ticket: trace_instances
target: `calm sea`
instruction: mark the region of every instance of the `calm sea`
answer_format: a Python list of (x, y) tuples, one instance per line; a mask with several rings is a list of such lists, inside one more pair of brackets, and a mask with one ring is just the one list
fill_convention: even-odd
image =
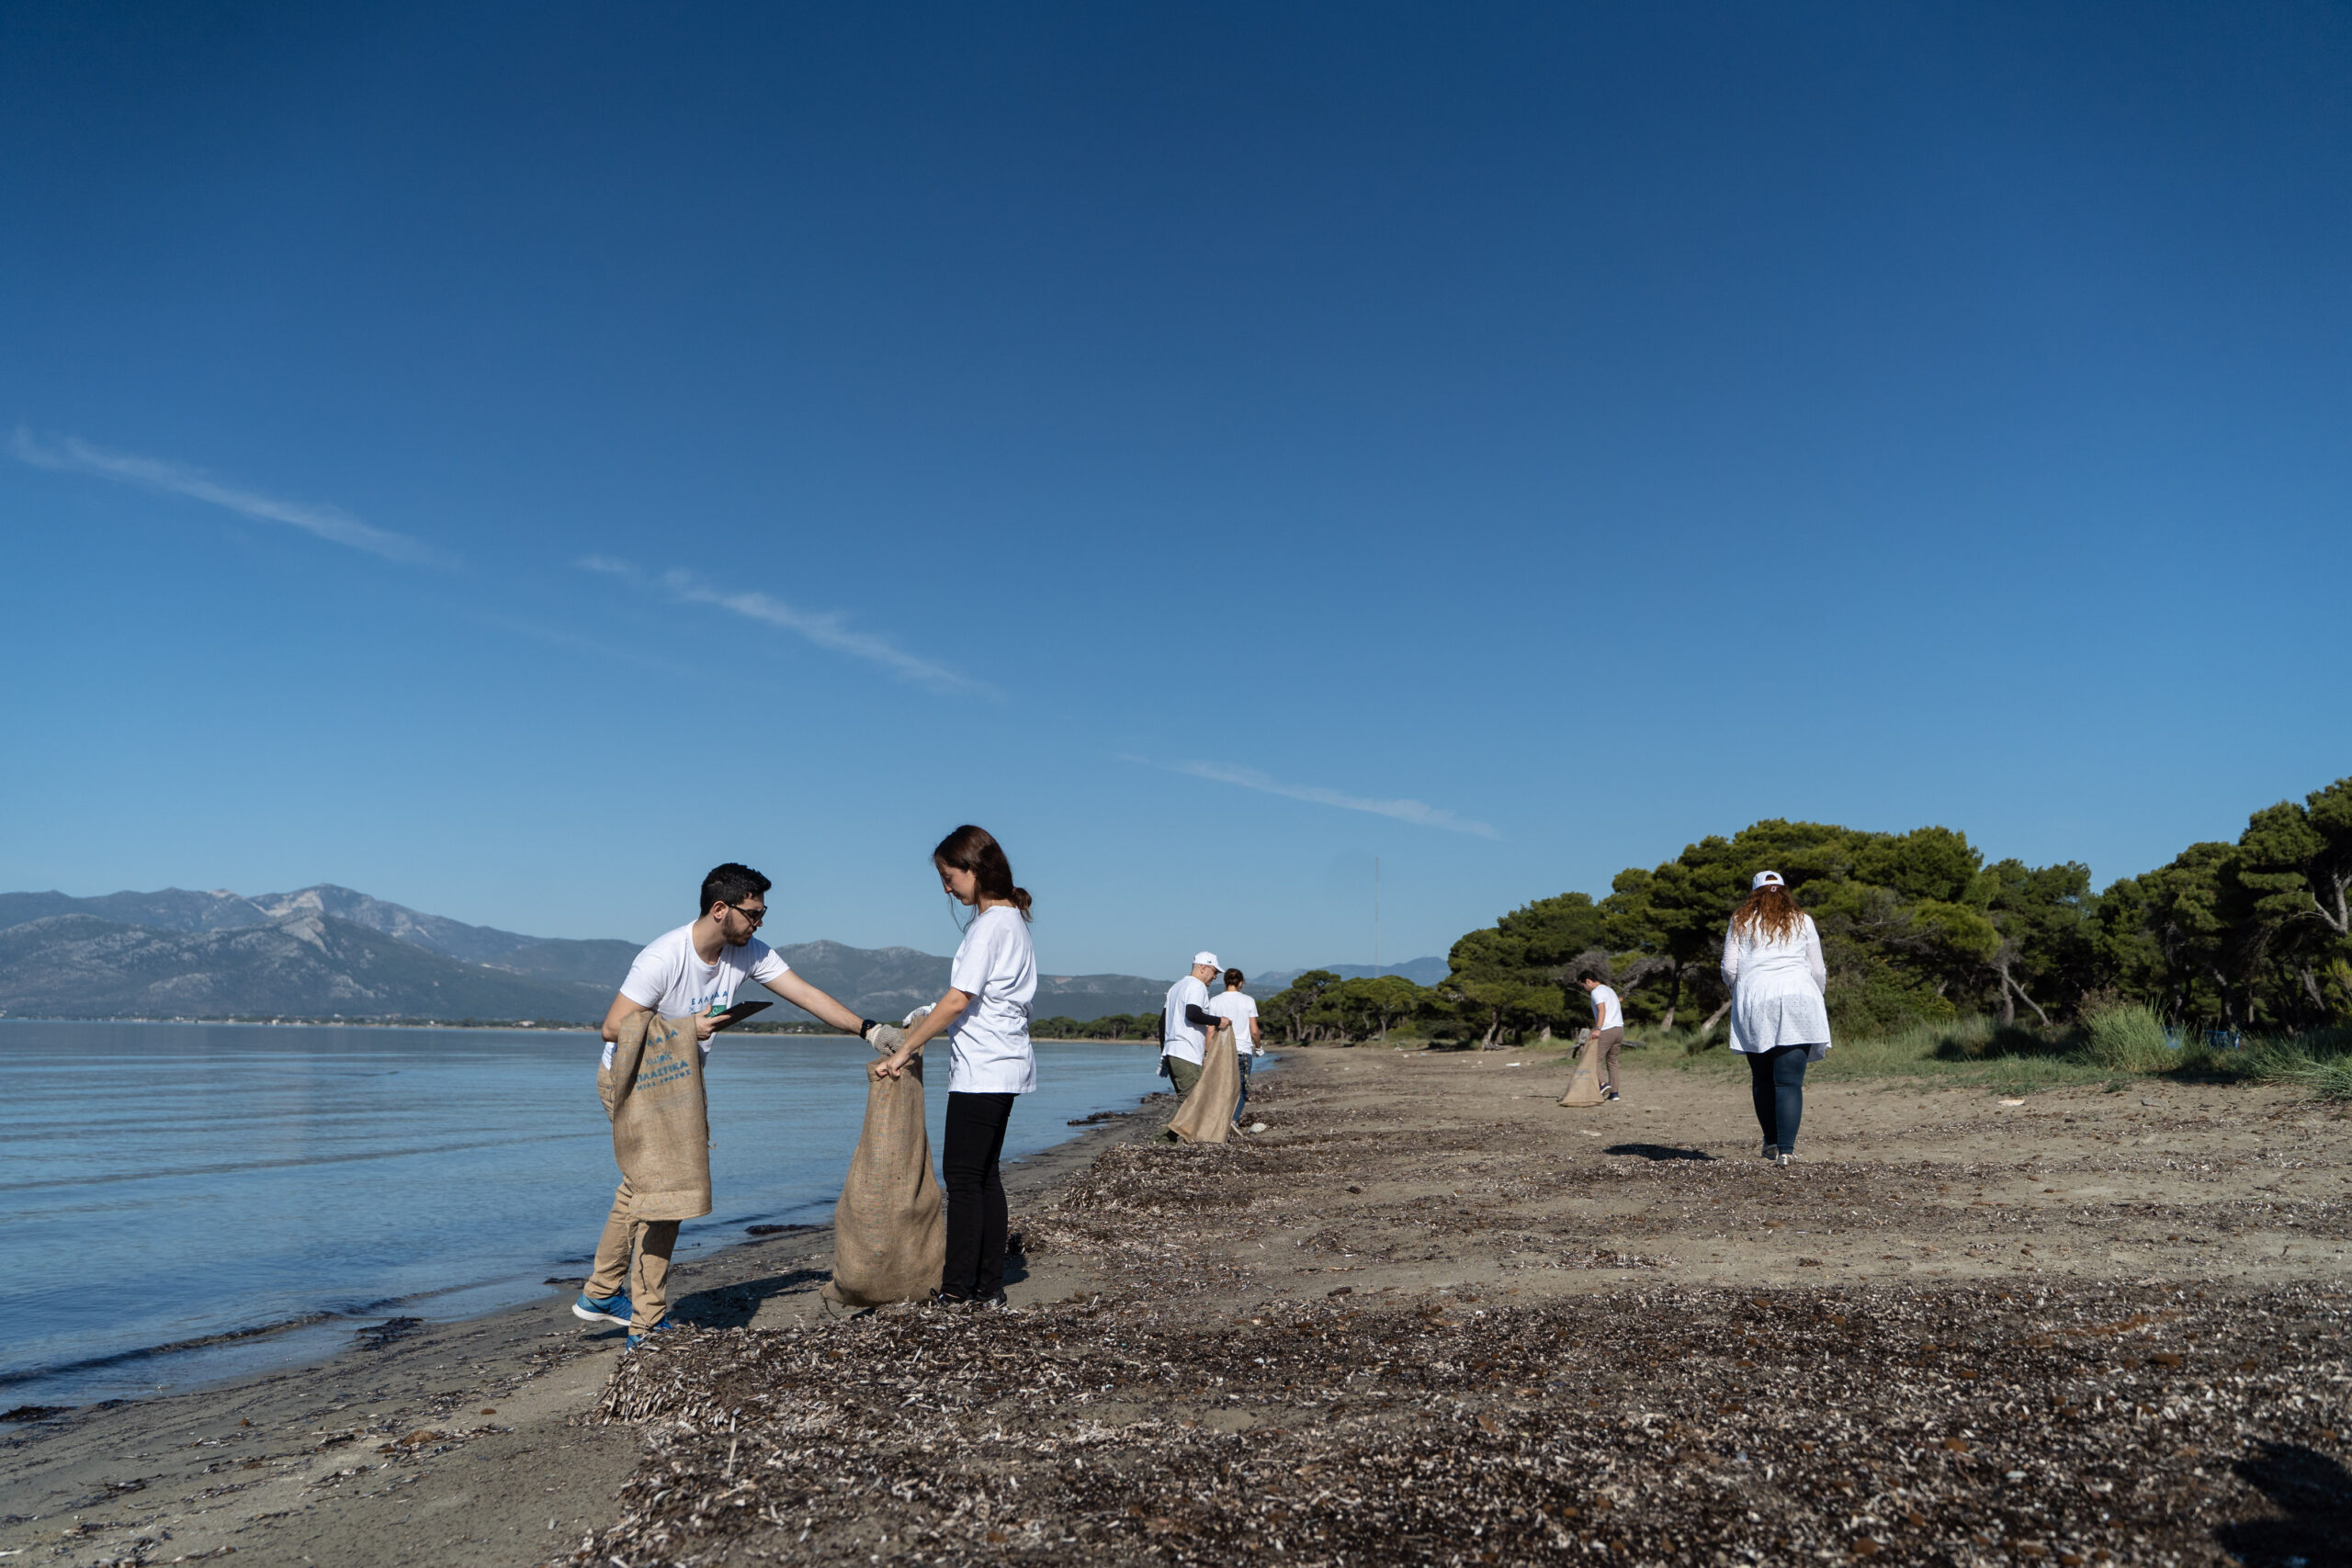
[[(11, 1194), (6, 1266), (0, 1279), (0, 1408), (133, 1396), (242, 1375), (347, 1347), (356, 1327), (396, 1314), (444, 1320), (567, 1293), (545, 1279), (578, 1274), (597, 1236), (616, 1179), (608, 1125), (594, 1088), (598, 1043), (586, 1032), (0, 1021), (0, 1190)], [(710, 1063), (716, 1213), (684, 1228), (680, 1252), (741, 1240), (750, 1223), (827, 1223), (862, 1122), (867, 1048), (854, 1040), (744, 1034), (720, 1040)], [(1069, 1120), (1132, 1104), (1157, 1087), (1155, 1052), (1133, 1045), (1039, 1043), (1039, 1089), (1017, 1102), (1004, 1153), (1014, 1159), (1074, 1136)], [(156, 1348), (334, 1314), (309, 1326), (187, 1348)], [(942, 1071), (928, 1096), (935, 1158), (946, 1100)]]

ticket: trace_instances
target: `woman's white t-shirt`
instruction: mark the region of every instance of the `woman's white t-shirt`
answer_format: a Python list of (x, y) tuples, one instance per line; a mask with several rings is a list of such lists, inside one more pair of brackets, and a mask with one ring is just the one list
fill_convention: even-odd
[(967, 928), (952, 963), (949, 986), (973, 998), (949, 1029), (952, 1055), (950, 1092), (1026, 1093), (1035, 1089), (1035, 1053), (1029, 1035), (1031, 1006), (1036, 988), (1036, 969), (1029, 930), (1017, 908), (1001, 904), (983, 910)]
[(1820, 1061), (1831, 1046), (1831, 1033), (1826, 1010), (1826, 962), (1818, 931), (1812, 916), (1800, 914), (1798, 928), (1777, 941), (1757, 927), (1743, 932), (1736, 922), (1727, 931), (1721, 974), (1734, 990), (1729, 1048), (1742, 1054), (1762, 1054), (1784, 1045), (1807, 1045), (1809, 1061)]
[(1254, 1056), (1260, 1053), (1250, 1032), (1249, 1021), (1257, 1017), (1259, 1010), (1252, 998), (1238, 990), (1226, 990), (1211, 999), (1205, 1010), (1228, 1021), (1233, 1027), (1237, 1054)]

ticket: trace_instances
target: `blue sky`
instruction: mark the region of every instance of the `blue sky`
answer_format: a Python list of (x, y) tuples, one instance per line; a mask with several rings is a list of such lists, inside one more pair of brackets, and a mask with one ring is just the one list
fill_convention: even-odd
[(1386, 959), (1432, 953), (1503, 911), (1769, 816), (1963, 829), (1992, 856), (2086, 860), (2103, 883), (2352, 771), (2343, 606), (2352, 456), (2352, 13), (2329, 6), (369, 7), (29, 5), (0, 10), (0, 509), (9, 612), (0, 887), (281, 889), (325, 880), (509, 930), (644, 938), (688, 916), (702, 870), (741, 857), (778, 879), (773, 939), (953, 946), (926, 849), (963, 819), (995, 829), (1036, 899), (1047, 969), (1170, 974), (1203, 943), (1249, 968), (1371, 958), (1375, 856)]

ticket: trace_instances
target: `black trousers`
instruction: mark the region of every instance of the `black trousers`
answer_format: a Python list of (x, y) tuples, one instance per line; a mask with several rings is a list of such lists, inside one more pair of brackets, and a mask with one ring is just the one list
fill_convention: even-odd
[(1753, 1103), (1764, 1142), (1775, 1145), (1783, 1153), (1792, 1152), (1803, 1111), (1803, 1084), (1810, 1046), (1801, 1045), (1780, 1046), (1766, 1052), (1748, 1055)]
[(978, 1299), (993, 1297), (1001, 1288), (1008, 1227), (1008, 1207), (1000, 1170), (1000, 1157), (1015, 1094), (952, 1092), (948, 1096), (941, 1168), (946, 1194), (945, 1258), (941, 1289), (950, 1295)]

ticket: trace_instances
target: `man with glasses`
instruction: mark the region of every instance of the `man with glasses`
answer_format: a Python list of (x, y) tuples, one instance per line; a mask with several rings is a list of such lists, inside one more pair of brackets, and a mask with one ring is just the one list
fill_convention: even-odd
[[(731, 862), (713, 869), (702, 883), (699, 918), (656, 939), (637, 956), (602, 1025), (604, 1067), (610, 1069), (625, 1022), (647, 1010), (667, 1019), (693, 1018), (700, 1052), (707, 1062), (714, 1034), (732, 1022), (736, 992), (746, 980), (756, 982), (812, 1016), (869, 1042), (879, 1025), (857, 1015), (797, 975), (754, 933), (765, 918), (769, 879), (747, 866)], [(631, 1214), (633, 1190), (625, 1172), (596, 1252), (593, 1273), (571, 1310), (581, 1319), (630, 1325), (629, 1345), (666, 1325), (666, 1278), (680, 1223), (677, 1219), (639, 1219)]]

